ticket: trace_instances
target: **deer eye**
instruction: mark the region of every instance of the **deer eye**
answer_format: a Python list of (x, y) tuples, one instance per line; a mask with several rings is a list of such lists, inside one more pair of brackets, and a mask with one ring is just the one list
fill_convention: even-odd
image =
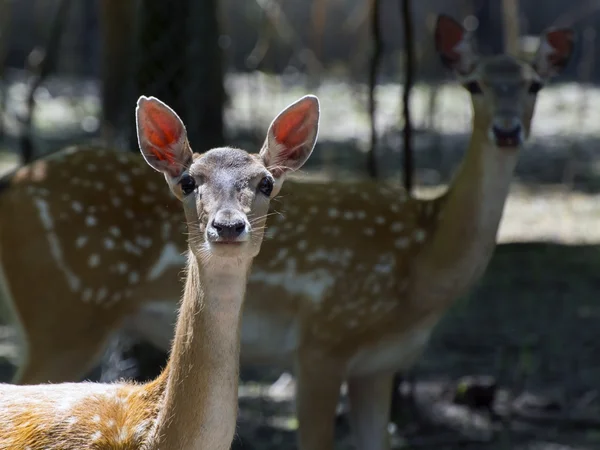
[(194, 191), (196, 187), (196, 182), (194, 178), (192, 176), (188, 175), (184, 175), (179, 182), (183, 193), (184, 195), (188, 195)]
[(463, 86), (472, 94), (480, 94), (482, 93), (481, 88), (478, 82), (476, 81), (471, 81), (467, 83)]
[(273, 180), (269, 177), (264, 177), (260, 182), (258, 187), (261, 193), (262, 193), (268, 197), (271, 195), (273, 188)]
[(528, 92), (531, 94), (536, 94), (541, 90), (543, 86), (542, 83), (541, 83), (537, 81), (534, 81), (530, 84)]

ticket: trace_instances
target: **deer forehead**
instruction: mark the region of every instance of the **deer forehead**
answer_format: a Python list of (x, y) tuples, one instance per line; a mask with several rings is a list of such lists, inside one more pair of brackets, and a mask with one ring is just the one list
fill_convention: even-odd
[(506, 55), (500, 55), (488, 59), (479, 66), (475, 75), (487, 84), (518, 84), (527, 79), (531, 79), (534, 74), (532, 67), (528, 64)]
[(192, 176), (204, 177), (209, 182), (217, 183), (222, 182), (237, 185), (241, 182), (246, 182), (252, 178), (268, 174), (267, 170), (256, 155), (251, 154), (243, 150), (227, 147), (223, 147), (210, 150), (195, 159), (189, 171)]

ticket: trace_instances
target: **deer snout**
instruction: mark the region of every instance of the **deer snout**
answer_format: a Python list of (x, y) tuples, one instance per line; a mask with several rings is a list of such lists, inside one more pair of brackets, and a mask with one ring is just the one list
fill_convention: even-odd
[(240, 212), (230, 209), (225, 209), (219, 211), (209, 223), (207, 230), (207, 237), (210, 242), (221, 243), (229, 243), (242, 242), (247, 240), (249, 232), (248, 231), (250, 227), (244, 214)]
[(493, 119), (490, 129), (490, 140), (495, 143), (499, 147), (517, 147), (521, 145), (524, 139), (523, 136), (523, 127), (520, 119), (513, 116), (500, 116)]

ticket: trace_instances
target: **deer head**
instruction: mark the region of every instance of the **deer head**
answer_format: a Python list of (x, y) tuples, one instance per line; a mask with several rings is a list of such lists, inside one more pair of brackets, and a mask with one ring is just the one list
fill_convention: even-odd
[(533, 62), (522, 61), (506, 54), (494, 56), (482, 57), (476, 52), (471, 35), (455, 20), (442, 14), (438, 19), (435, 31), (435, 45), (444, 65), (453, 70), (461, 83), (471, 94), (474, 116), (474, 132), (480, 131), (496, 147), (519, 148), (528, 136), (537, 94), (549, 78), (559, 73), (566, 65), (571, 55), (574, 44), (574, 35), (571, 29), (549, 29), (542, 34), (538, 50)]
[(279, 191), (285, 175), (300, 168), (311, 154), (317, 139), (319, 118), (319, 102), (315, 96), (306, 96), (287, 107), (274, 119), (269, 128), (264, 146), (258, 154), (251, 154), (241, 150), (227, 147), (213, 149), (203, 154), (194, 154), (189, 145), (184, 124), (172, 109), (156, 98), (141, 96), (137, 102), (136, 117), (138, 141), (143, 157), (152, 168), (163, 173), (172, 192), (183, 204), (189, 233), (190, 250), (201, 259), (232, 256), (240, 258), (253, 258), (258, 254), (264, 233), (265, 221), (270, 201)]

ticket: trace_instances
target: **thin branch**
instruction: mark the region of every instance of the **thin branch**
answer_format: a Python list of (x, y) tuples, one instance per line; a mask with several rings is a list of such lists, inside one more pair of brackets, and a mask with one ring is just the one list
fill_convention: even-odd
[(32, 134), (33, 114), (35, 107), (35, 93), (54, 69), (58, 58), (60, 39), (67, 17), (67, 13), (71, 4), (71, 0), (61, 0), (57, 7), (51, 26), (45, 48), (35, 48), (28, 57), (28, 62), (29, 68), (33, 75), (29, 88), (27, 100), (27, 111), (25, 116), (22, 120), (23, 130), (20, 137), (21, 159), (21, 164), (27, 164), (32, 161), (34, 152)]
[(370, 177), (377, 178), (376, 158), (375, 149), (377, 142), (377, 135), (375, 114), (376, 110), (375, 90), (377, 79), (377, 74), (383, 49), (383, 45), (379, 21), (379, 8), (380, 0), (373, 0), (372, 6), (371, 29), (374, 45), (373, 53), (369, 73), (369, 111), (371, 126), (371, 143), (367, 159), (367, 169)]
[(403, 92), (403, 111), (404, 125), (403, 132), (404, 154), (404, 185), (407, 192), (410, 193), (412, 188), (414, 167), (413, 166), (412, 127), (410, 108), (410, 95), (413, 83), (414, 68), (414, 40), (413, 25), (411, 7), (411, 0), (402, 0), (402, 11), (404, 26), (405, 58), (405, 80)]

